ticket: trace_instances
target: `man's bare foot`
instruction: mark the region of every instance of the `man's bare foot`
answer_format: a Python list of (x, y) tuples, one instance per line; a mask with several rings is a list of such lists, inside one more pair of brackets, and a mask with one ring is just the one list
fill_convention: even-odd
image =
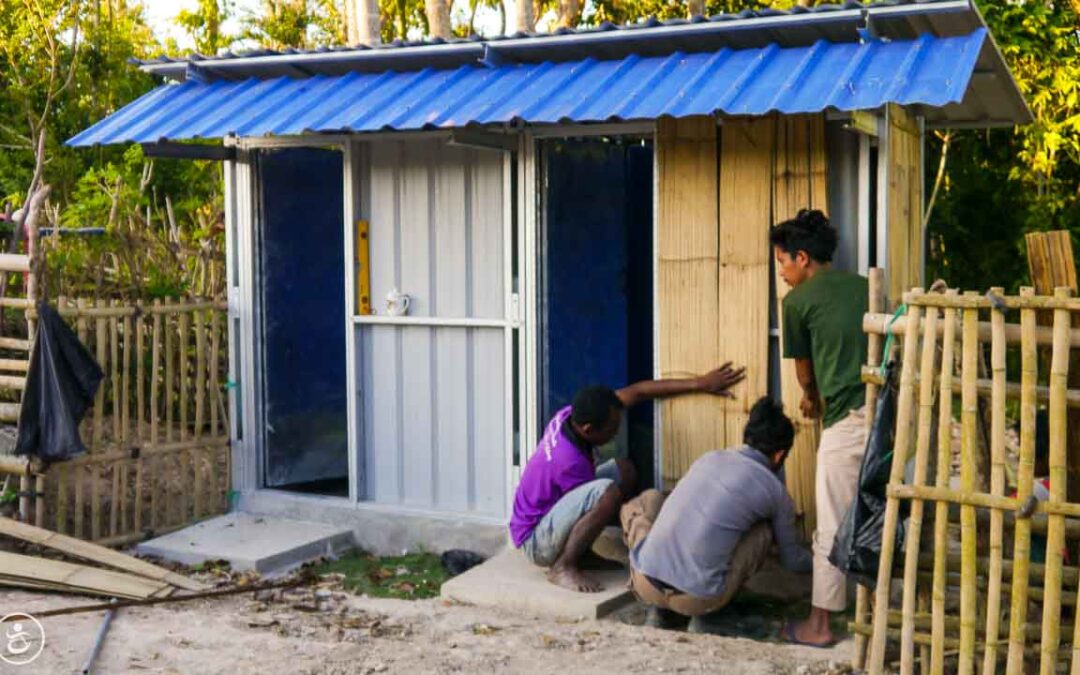
[(781, 636), (785, 641), (797, 644), (816, 647), (829, 647), (835, 644), (835, 638), (827, 624), (823, 627), (813, 618), (799, 622), (792, 621), (786, 624), (781, 631)]
[(552, 583), (574, 591), (588, 593), (597, 592), (603, 589), (600, 585), (586, 578), (579, 569), (567, 566), (557, 565), (549, 569), (547, 576), (548, 580)]

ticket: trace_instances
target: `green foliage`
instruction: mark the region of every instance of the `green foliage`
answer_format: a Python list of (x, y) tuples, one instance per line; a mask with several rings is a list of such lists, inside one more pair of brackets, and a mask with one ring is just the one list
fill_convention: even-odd
[(263, 47), (271, 49), (310, 48), (344, 43), (344, 22), (337, 4), (332, 0), (264, 0), (261, 13), (247, 18), (243, 37), (254, 41)]
[[(1024, 0), (1008, 3), (984, 2), (979, 5), (1016, 80), (1036, 118), (1032, 124), (1016, 129), (952, 132), (945, 179), (928, 224), (928, 276), (945, 278), (952, 286), (981, 289), (998, 284), (1012, 290), (1028, 282), (1023, 234), (1030, 231), (1066, 229), (1080, 236), (1080, 104), (1080, 39), (1077, 34), (1078, 18), (1073, 7), (1062, 0), (1047, 2)], [(928, 137), (926, 164), (928, 183), (933, 183), (942, 147), (941, 137)]]
[(220, 51), (229, 47), (233, 41), (231, 37), (223, 33), (222, 24), (231, 16), (232, 10), (231, 3), (226, 0), (198, 0), (197, 8), (193, 11), (184, 9), (180, 10), (176, 17), (176, 23), (185, 29), (192, 38), (195, 44), (195, 51), (202, 54), (216, 54)]
[(439, 556), (429, 553), (419, 553), (396, 557), (378, 557), (362, 553), (350, 553), (338, 560), (324, 563), (314, 568), (312, 572), (322, 575), (334, 573), (345, 575), (344, 585), (348, 590), (374, 597), (388, 597), (404, 599), (417, 599), (438, 597), (441, 586), (449, 577), (441, 564)]

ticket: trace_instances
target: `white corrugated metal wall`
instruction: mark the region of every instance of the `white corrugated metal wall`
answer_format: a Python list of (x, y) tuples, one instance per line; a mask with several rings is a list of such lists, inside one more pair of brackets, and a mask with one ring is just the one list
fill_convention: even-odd
[[(511, 448), (505, 432), (511, 403), (507, 400), (505, 344), (507, 307), (504, 268), (505, 178), (503, 153), (450, 147), (442, 140), (379, 141), (364, 145), (361, 194), (366, 195), (367, 208), (361, 207), (370, 223), (371, 297), (378, 323), (356, 323), (358, 367), (361, 500), (442, 511), (502, 517), (506, 510), (507, 468)], [(386, 316), (385, 297), (395, 288), (411, 297), (408, 316), (397, 321)]]

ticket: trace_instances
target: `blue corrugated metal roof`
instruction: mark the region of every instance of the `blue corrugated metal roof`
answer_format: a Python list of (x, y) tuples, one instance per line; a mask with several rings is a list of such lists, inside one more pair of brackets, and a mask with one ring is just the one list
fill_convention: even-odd
[(820, 41), (809, 47), (782, 48), (778, 46), (643, 58), (636, 56), (606, 61), (590, 59), (562, 63), (508, 64), (492, 67), (471, 65), (453, 69), (265, 79), (194, 81), (161, 86), (68, 141), (73, 146), (237, 136), (288, 135), (312, 132), (411, 130), (504, 124), (519, 121), (532, 124), (637, 120), (710, 114), (761, 115), (773, 111), (790, 114), (818, 112), (830, 108), (842, 110), (873, 109), (890, 102), (938, 107), (962, 101), (987, 32), (980, 28), (967, 36), (942, 38), (925, 35), (915, 40), (839, 44)]

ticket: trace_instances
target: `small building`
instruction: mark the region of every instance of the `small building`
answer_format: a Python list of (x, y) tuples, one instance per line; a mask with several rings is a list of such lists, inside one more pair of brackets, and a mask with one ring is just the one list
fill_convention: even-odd
[[(1012, 126), (1033, 119), (980, 15), (969, 0), (928, 0), (828, 6), (494, 39), (155, 60), (139, 66), (169, 81), (67, 142), (74, 146), (140, 142), (148, 154), (215, 158), (224, 161), (229, 283), (233, 481), (241, 510), (347, 523), (369, 550), (461, 546), (488, 550), (502, 543), (516, 480), (548, 417), (583, 384), (688, 375), (731, 361), (749, 368), (734, 400), (690, 396), (633, 411), (619, 442), (651, 485), (671, 485), (702, 452), (739, 443), (748, 408), (763, 394), (782, 398), (794, 415), (801, 394), (789, 365), (781, 361), (776, 308), (786, 289), (775, 277), (767, 238), (770, 226), (806, 207), (825, 209), (842, 234), (836, 266), (859, 271), (884, 266), (891, 298), (923, 280), (924, 135), (935, 128)], [(816, 428), (805, 419), (786, 475), (810, 529)], [(219, 145), (178, 143), (196, 139), (222, 139)]]

